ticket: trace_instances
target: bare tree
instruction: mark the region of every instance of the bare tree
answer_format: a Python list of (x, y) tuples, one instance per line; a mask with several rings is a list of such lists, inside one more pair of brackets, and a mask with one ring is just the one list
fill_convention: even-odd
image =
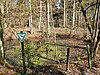
[[(88, 60), (90, 69), (91, 68), (93, 63), (96, 58), (96, 56), (98, 49), (100, 41), (99, 37), (100, 39), (100, 31), (99, 18), (99, 14), (100, 12), (99, 11), (100, 1), (96, 0), (96, 3), (94, 0), (94, 3), (90, 4), (86, 7), (85, 6), (85, 1), (83, 0), (79, 0), (80, 6), (81, 6), (81, 10), (85, 19), (86, 25), (88, 29), (90, 34), (90, 39), (89, 37), (90, 42), (87, 47), (88, 55)], [(87, 12), (89, 9), (89, 8), (93, 7), (96, 6), (95, 10), (94, 8), (95, 11), (93, 19), (93, 23), (91, 24), (87, 16)]]
[(0, 3), (0, 65), (1, 63), (4, 64), (4, 57), (5, 55), (4, 52), (5, 54), (4, 49), (3, 46), (4, 48), (3, 39), (3, 25), (2, 20), (3, 22), (4, 9), (5, 0), (1, 0)]
[(75, 26), (75, 10), (76, 6), (75, 8), (76, 3), (75, 5), (75, 0), (74, 0), (73, 7), (73, 29)]
[(48, 19), (47, 17), (48, 25), (48, 35), (50, 32), (50, 23), (49, 25), (50, 21), (49, 18), (50, 20), (50, 2), (51, 1), (47, 0), (47, 8), (48, 12), (47, 10), (48, 14)]
[(64, 0), (64, 27), (66, 27), (66, 0)]
[(33, 34), (33, 30), (32, 19), (32, 11), (31, 4), (31, 0), (29, 0), (29, 27), (31, 34)]
[(41, 26), (42, 16), (42, 0), (40, 0), (40, 17), (39, 28), (38, 26), (39, 30), (41, 30)]

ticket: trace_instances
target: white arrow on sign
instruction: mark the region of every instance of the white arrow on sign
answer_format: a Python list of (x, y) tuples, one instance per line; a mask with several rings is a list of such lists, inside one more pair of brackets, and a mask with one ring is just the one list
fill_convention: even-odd
[(23, 39), (25, 34), (18, 34), (18, 36), (21, 38), (19, 39)]

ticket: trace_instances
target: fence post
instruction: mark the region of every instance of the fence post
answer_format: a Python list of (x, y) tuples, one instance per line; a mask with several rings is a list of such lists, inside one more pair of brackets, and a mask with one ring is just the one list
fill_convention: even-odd
[(66, 59), (66, 71), (69, 71), (69, 58), (70, 52), (70, 48), (67, 48), (67, 52)]

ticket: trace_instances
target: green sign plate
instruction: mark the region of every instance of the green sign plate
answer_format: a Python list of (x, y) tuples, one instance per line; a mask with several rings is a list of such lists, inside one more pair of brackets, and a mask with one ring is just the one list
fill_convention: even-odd
[(21, 42), (24, 42), (24, 39), (26, 35), (26, 32), (20, 32), (22, 33), (17, 32), (17, 34), (16, 32), (17, 36)]

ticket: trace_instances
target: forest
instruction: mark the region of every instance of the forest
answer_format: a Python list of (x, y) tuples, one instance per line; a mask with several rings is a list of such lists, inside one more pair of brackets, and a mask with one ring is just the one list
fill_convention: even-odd
[(100, 0), (0, 0), (0, 75), (100, 75)]

